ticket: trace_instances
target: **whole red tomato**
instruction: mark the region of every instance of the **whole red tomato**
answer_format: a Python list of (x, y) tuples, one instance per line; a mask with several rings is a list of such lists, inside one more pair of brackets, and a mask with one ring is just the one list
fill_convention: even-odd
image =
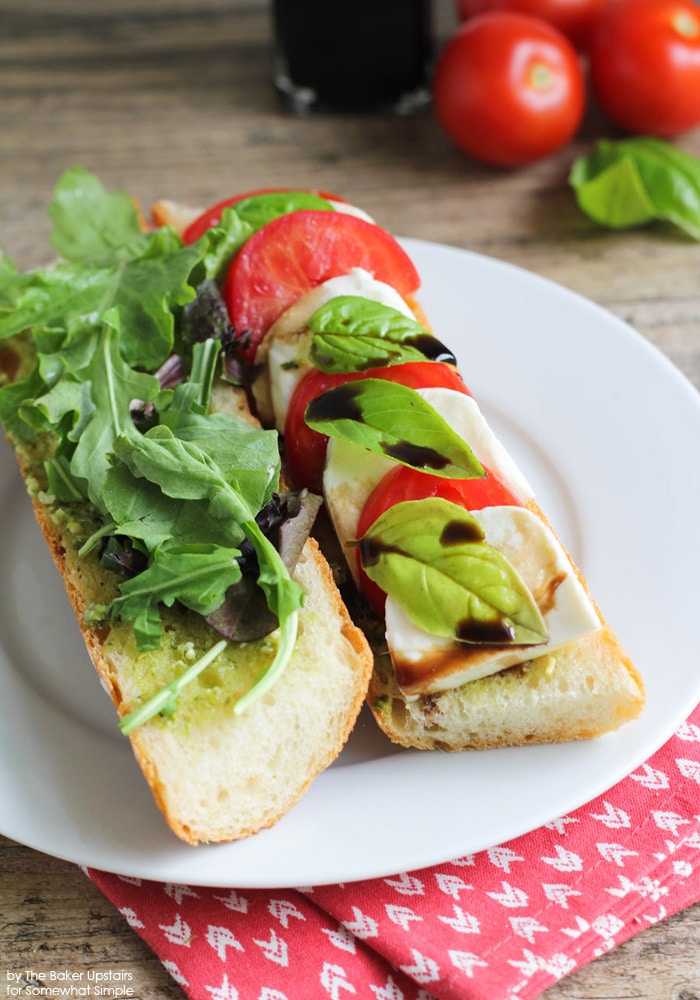
[(515, 11), (545, 20), (563, 33), (580, 49), (585, 48), (597, 20), (609, 0), (456, 0), (457, 17), (462, 21), (485, 12), (504, 9)]
[(599, 105), (612, 121), (629, 132), (668, 137), (685, 132), (700, 122), (700, 8), (691, 0), (614, 0), (604, 12), (593, 34), (589, 52), (592, 89)]
[(438, 121), (456, 145), (469, 155), (492, 165), (515, 167), (543, 158), (564, 145), (577, 131), (584, 112), (585, 90), (583, 74), (575, 48), (561, 33), (547, 23), (516, 12), (495, 11), (477, 16), (465, 22), (449, 40), (438, 59), (433, 82), (433, 102)]

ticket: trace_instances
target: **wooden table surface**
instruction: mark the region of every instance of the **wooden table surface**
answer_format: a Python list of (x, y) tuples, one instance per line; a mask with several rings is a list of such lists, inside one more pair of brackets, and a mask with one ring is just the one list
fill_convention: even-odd
[[(294, 117), (279, 108), (270, 81), (270, 38), (267, 5), (261, 0), (3, 0), (0, 9), (0, 247), (23, 268), (46, 260), (48, 225), (45, 207), (61, 170), (79, 164), (99, 174), (106, 186), (128, 188), (145, 206), (162, 196), (204, 205), (234, 191), (266, 186), (313, 186), (337, 191), (363, 207), (394, 233), (460, 246), (518, 264), (582, 293), (631, 323), (700, 386), (700, 247), (663, 227), (617, 235), (597, 230), (578, 211), (566, 180), (571, 160), (610, 128), (591, 112), (576, 141), (551, 159), (515, 172), (495, 172), (468, 161), (441, 134), (429, 109), (407, 119), (386, 116)], [(128, 968), (137, 998), (183, 997), (155, 957), (79, 869), (0, 837), (0, 967)], [(546, 1000), (637, 998), (648, 1000), (698, 1000), (700, 996), (700, 904), (644, 932), (547, 991)], [(452, 26), (451, 3), (447, 0), (437, 6), (438, 38), (443, 39)], [(683, 148), (700, 156), (700, 128), (677, 142)]]

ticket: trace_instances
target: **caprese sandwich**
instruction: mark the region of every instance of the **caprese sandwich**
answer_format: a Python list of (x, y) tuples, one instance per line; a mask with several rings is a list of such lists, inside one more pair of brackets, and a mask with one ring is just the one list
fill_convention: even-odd
[[(456, 359), (430, 328), (415, 299), (420, 281), (414, 264), (398, 242), (370, 218), (334, 196), (324, 196), (330, 204), (292, 207), (294, 199), (324, 195), (286, 192), (289, 210), (260, 226), (238, 250), (223, 281), (223, 294), (235, 333), (233, 353), (242, 364), (258, 417), (281, 433), (286, 474), (293, 486), (321, 492), (350, 574), (373, 613), (360, 615), (376, 655), (367, 699), (378, 723), (394, 742), (422, 748), (459, 749), (592, 738), (640, 714), (644, 700), (642, 680), (590, 596), (585, 580), (539, 507), (529, 483), (492, 430), (457, 369)], [(196, 238), (226, 210), (244, 212), (282, 194), (265, 193), (229, 199), (197, 217), (184, 231), (184, 239)]]

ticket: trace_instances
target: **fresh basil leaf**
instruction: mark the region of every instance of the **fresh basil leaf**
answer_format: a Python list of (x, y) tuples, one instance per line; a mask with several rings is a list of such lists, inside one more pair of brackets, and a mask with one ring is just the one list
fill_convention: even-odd
[(64, 173), (56, 186), (53, 200), (48, 211), (54, 226), (50, 237), (53, 248), (66, 259), (95, 267), (103, 267), (139, 256), (143, 253), (148, 239), (142, 228), (136, 207), (131, 197), (125, 191), (106, 192), (97, 177), (82, 168), (71, 168)]
[(416, 390), (387, 380), (370, 378), (363, 378), (342, 384), (326, 391), (308, 404), (305, 416), (306, 422), (312, 429), (329, 436), (339, 438), (417, 469), (448, 478), (481, 478), (486, 474), (469, 446)]
[(327, 199), (306, 191), (284, 191), (255, 195), (238, 202), (233, 206), (238, 216), (255, 230), (283, 215), (302, 210), (319, 210), (332, 211), (333, 207)]
[(334, 298), (319, 308), (310, 319), (307, 325), (313, 334), (310, 350), (310, 359), (316, 367), (325, 372), (338, 373), (365, 371), (371, 368), (419, 360), (437, 360), (455, 363), (455, 357), (430, 331), (415, 319), (394, 308), (360, 296), (345, 295)]
[(614, 229), (623, 229), (644, 225), (656, 220), (670, 221), (694, 239), (700, 239), (700, 160), (663, 140), (644, 137), (634, 137), (620, 141), (600, 140), (588, 156), (577, 159), (572, 166), (569, 179), (581, 210), (599, 224)]
[(485, 541), (483, 531), (477, 520), (464, 509), (441, 498), (401, 502), (382, 514), (358, 543), (363, 567), (368, 576), (400, 604), (416, 625), (432, 635), (476, 644), (539, 644), (547, 638), (546, 626), (531, 593), (509, 561), (496, 549)]

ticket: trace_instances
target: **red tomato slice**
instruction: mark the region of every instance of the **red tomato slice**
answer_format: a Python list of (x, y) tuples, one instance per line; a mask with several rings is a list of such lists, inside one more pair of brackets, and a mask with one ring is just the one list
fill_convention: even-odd
[[(498, 477), (487, 469), (487, 475), (480, 479), (447, 479), (422, 472), (406, 466), (396, 465), (377, 485), (369, 496), (361, 513), (358, 525), (358, 538), (362, 537), (381, 514), (402, 501), (417, 500), (433, 497), (440, 497), (471, 511), (499, 505), (522, 506), (521, 502)], [(362, 568), (358, 549), (357, 562), (360, 585), (371, 606), (378, 614), (383, 615), (386, 594), (365, 573)]]
[(278, 218), (264, 226), (251, 237), (234, 258), (224, 283), (223, 292), (233, 326), (238, 332), (251, 331), (250, 345), (243, 353), (246, 360), (253, 361), (258, 345), (274, 321), (303, 294), (327, 280), (347, 273), (354, 267), (361, 267), (405, 296), (417, 290), (420, 280), (412, 261), (393, 236), (378, 226), (344, 212), (298, 211)]
[(285, 459), (287, 474), (291, 484), (297, 488), (304, 486), (320, 494), (325, 463), (328, 437), (310, 428), (306, 423), (304, 417), (309, 402), (334, 386), (363, 378), (379, 378), (399, 383), (417, 389), (432, 387), (450, 388), (468, 394), (468, 390), (457, 370), (448, 364), (435, 361), (415, 361), (353, 373), (328, 374), (313, 368), (301, 379), (293, 395), (286, 415), (284, 435)]
[[(194, 243), (210, 228), (219, 224), (224, 209), (249, 198), (261, 195), (278, 193), (302, 189), (284, 188), (262, 188), (231, 196), (216, 203), (208, 208), (185, 229), (182, 235), (183, 241), (188, 245)], [(346, 199), (329, 192), (313, 189), (308, 189), (308, 193), (317, 195), (329, 201), (346, 203)]]

